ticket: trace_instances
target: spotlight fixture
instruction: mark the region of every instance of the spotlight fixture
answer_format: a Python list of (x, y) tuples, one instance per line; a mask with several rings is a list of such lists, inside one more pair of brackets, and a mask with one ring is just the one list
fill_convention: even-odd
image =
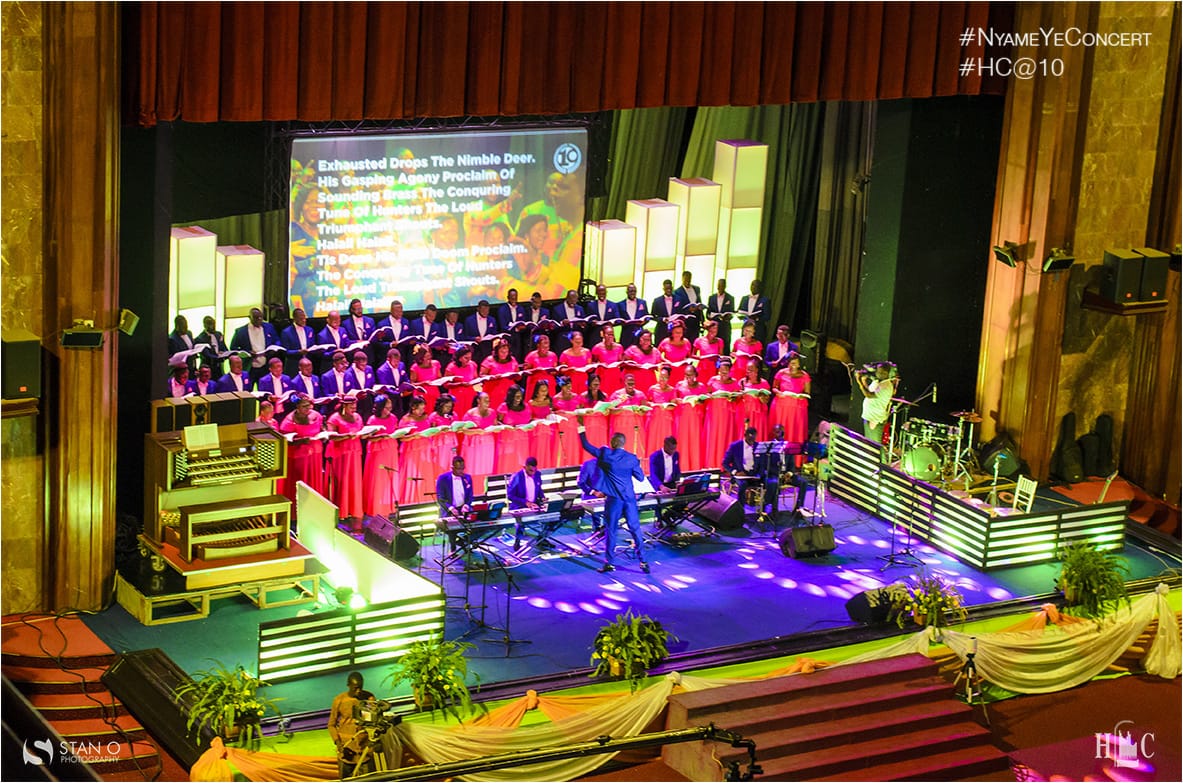
[(1042, 267), (1042, 272), (1057, 272), (1069, 269), (1075, 262), (1075, 257), (1063, 248), (1052, 248)]
[(94, 327), (94, 320), (84, 319), (75, 319), (71, 327), (64, 329), (60, 334), (60, 344), (63, 348), (78, 350), (97, 350), (103, 346), (105, 331)]
[(120, 309), (120, 317), (117, 329), (129, 337), (133, 335), (140, 319), (134, 312), (126, 308)]
[(1005, 241), (1001, 247), (997, 245), (993, 246), (993, 252), (996, 259), (1002, 263), (1012, 268), (1016, 267), (1019, 260), (1019, 244), (1009, 241)]

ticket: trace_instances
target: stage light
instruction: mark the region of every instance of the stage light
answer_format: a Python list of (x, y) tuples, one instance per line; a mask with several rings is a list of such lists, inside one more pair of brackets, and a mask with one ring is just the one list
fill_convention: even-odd
[(357, 611), (366, 608), (367, 602), (364, 596), (359, 593), (355, 592), (350, 596), (348, 603), (350, 609)]
[(94, 328), (94, 320), (84, 319), (76, 319), (70, 327), (63, 330), (60, 335), (60, 345), (64, 348), (78, 350), (96, 350), (102, 347), (105, 335), (104, 330)]
[(137, 328), (140, 319), (138, 315), (126, 308), (120, 309), (120, 319), (117, 328), (123, 333), (128, 336), (132, 336)]
[(1070, 268), (1075, 262), (1075, 257), (1062, 248), (1053, 248), (1043, 264), (1042, 272), (1056, 272), (1063, 271)]
[(1019, 247), (1015, 242), (1006, 241), (1002, 246), (994, 245), (993, 250), (995, 258), (1002, 263), (1013, 268), (1017, 266), (1017, 262), (1021, 260), (1018, 256)]

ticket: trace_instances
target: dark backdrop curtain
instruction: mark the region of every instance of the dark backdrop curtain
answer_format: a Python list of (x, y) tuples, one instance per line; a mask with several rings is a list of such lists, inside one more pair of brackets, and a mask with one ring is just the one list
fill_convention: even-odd
[(693, 110), (679, 107), (656, 108), (619, 111), (613, 114), (607, 177), (607, 195), (589, 200), (587, 219), (592, 222), (610, 218), (624, 219), (627, 200), (667, 197), (669, 178), (677, 176), (682, 162), (686, 123)]
[(265, 253), (264, 303), (274, 310), (276, 306), (283, 306), (286, 312), (289, 238), (288, 233), (288, 209), (282, 209), (260, 213), (237, 215), (191, 221), (175, 225), (180, 226), (198, 225), (216, 234), (218, 245), (248, 245)]
[(740, 106), (1004, 92), (1005, 79), (958, 73), (961, 60), (985, 54), (982, 41), (962, 46), (958, 35), (966, 28), (1010, 29), (1013, 12), (1009, 4), (981, 2), (835, 2), (831, 3), (647, 2), (528, 3), (516, 2), (174, 2), (123, 3), (125, 119), (147, 127), (163, 121), (313, 121), (575, 113), (662, 106)]

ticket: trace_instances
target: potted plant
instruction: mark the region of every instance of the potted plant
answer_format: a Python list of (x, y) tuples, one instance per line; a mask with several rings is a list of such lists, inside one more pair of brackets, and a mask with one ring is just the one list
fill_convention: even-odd
[(668, 641), (678, 639), (662, 627), (661, 623), (646, 615), (634, 615), (630, 607), (625, 613), (617, 615), (615, 620), (601, 627), (594, 640), (591, 662), (597, 666), (591, 677), (609, 677), (615, 679), (627, 679), (630, 683), (630, 690), (635, 691), (649, 670), (662, 662), (668, 655)]
[(216, 660), (209, 670), (195, 672), (191, 680), (175, 689), (174, 700), (185, 709), (188, 715), (187, 727), (196, 737), (203, 728), (208, 728), (226, 740), (245, 746), (258, 742), (261, 737), (260, 721), (267, 713), (282, 714), (275, 705), (280, 699), (265, 698), (259, 694), (259, 689), (267, 684), (249, 672), (240, 664), (230, 670)]
[(1105, 614), (1105, 605), (1110, 602), (1125, 600), (1128, 605), (1129, 599), (1124, 580), (1128, 574), (1128, 566), (1114, 553), (1098, 551), (1090, 542), (1078, 541), (1061, 548), (1060, 553), (1061, 568), (1056, 580), (1056, 586), (1064, 593), (1066, 605), (1072, 607), (1076, 615), (1088, 618), (1097, 618)]
[[(393, 666), (386, 680), (395, 686), (403, 682), (409, 682), (415, 703), (420, 710), (440, 710), (446, 715), (450, 714), (462, 721), (464, 715), (473, 712), (474, 706), (466, 680), (469, 672), (465, 653), (476, 646), (467, 642), (445, 641), (441, 635), (427, 640), (413, 642)], [(479, 684), (479, 676), (473, 672), (473, 682)]]
[(943, 627), (948, 626), (950, 618), (965, 620), (967, 615), (962, 596), (955, 586), (934, 575), (920, 575), (914, 584), (895, 595), (891, 612), (902, 629), (909, 620), (920, 626)]

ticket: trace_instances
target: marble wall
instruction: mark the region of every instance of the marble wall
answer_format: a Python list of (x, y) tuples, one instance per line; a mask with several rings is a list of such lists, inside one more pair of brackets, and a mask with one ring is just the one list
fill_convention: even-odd
[(1080, 177), (1073, 250), (1077, 259), (1087, 267), (1074, 272), (1067, 305), (1056, 407), (1057, 420), (1070, 410), (1076, 413), (1078, 436), (1090, 430), (1099, 414), (1108, 413), (1115, 418), (1114, 453), (1118, 453), (1130, 383), (1129, 372), (1135, 317), (1104, 314), (1080, 309), (1080, 294), (1085, 284), (1095, 279), (1106, 247), (1128, 248), (1145, 246), (1171, 26), (1173, 3), (1103, 2), (1098, 11), (1097, 32), (1149, 33), (1148, 46), (1096, 47), (1087, 110), (1087, 128)]
[[(31, 2), (0, 2), (0, 158), (3, 162), (0, 171), (0, 254), (3, 285), (0, 294), (0, 329), (19, 326), (43, 337), (44, 309), (42, 293), (44, 287), (42, 247), (43, 225), (43, 92), (42, 3)], [(45, 577), (46, 540), (45, 461), (44, 444), (40, 437), (42, 414), (11, 416), (11, 406), (5, 406), (5, 416), (0, 421), (0, 491), (3, 497), (3, 523), (0, 527), (4, 578), (3, 600), (5, 613), (44, 609), (48, 604)]]

